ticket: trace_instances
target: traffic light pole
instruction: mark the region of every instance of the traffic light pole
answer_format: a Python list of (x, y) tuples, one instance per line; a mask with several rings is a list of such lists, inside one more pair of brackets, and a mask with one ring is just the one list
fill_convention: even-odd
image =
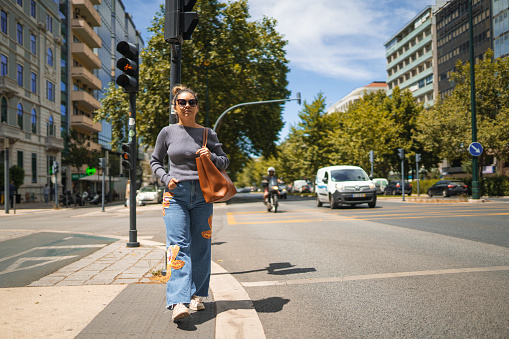
[(174, 96), (172, 92), (173, 87), (181, 82), (181, 55), (182, 47), (180, 44), (176, 44), (172, 43), (171, 46), (171, 57), (170, 80), (170, 104), (169, 125), (178, 123), (178, 117), (174, 110), (173, 102)]
[(140, 245), (137, 240), (136, 217), (136, 176), (137, 148), (136, 125), (135, 127), (136, 119), (136, 92), (130, 92), (129, 97), (130, 115), (128, 123), (128, 138), (131, 149), (132, 159), (131, 158), (132, 167), (129, 171), (130, 185), (129, 208), (130, 206), (130, 219), (129, 242), (127, 243), (127, 247), (139, 247)]

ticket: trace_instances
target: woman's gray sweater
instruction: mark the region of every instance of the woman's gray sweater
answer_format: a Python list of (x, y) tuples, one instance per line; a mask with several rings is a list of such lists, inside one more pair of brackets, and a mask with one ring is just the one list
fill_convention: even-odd
[[(198, 173), (195, 159), (200, 156), (195, 152), (202, 147), (203, 141), (203, 128), (198, 128), (188, 127), (177, 124), (173, 124), (162, 129), (157, 138), (155, 148), (150, 163), (152, 170), (166, 188), (172, 177), (179, 181), (198, 180)], [(216, 133), (209, 128), (207, 142), (207, 146), (211, 153), (211, 159), (218, 169), (226, 169), (229, 164), (229, 160), (221, 147)], [(168, 154), (170, 167), (169, 174), (164, 168), (164, 161)]]

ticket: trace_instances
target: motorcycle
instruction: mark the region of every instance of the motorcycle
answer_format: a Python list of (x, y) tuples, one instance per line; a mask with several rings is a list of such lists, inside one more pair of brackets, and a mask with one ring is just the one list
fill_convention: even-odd
[(65, 206), (67, 207), (70, 205), (74, 205), (75, 201), (75, 200), (70, 190), (66, 190), (63, 195), (62, 193), (59, 197), (59, 203), (61, 206)]
[(102, 195), (97, 192), (93, 194), (88, 202), (90, 204), (99, 205), (97, 204), (102, 203)]
[(280, 195), (278, 182), (277, 177), (274, 176), (270, 177), (266, 180), (267, 184), (268, 195), (266, 201), (267, 211), (269, 212), (273, 209), (275, 214), (276, 213), (277, 213)]

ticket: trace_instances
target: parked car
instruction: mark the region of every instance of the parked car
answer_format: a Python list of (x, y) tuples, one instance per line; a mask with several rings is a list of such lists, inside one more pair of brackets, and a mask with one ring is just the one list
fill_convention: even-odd
[(388, 184), (388, 180), (384, 178), (375, 178), (371, 180), (377, 185), (376, 190), (377, 188), (377, 194), (379, 194), (384, 193), (385, 189)]
[(141, 188), (141, 189), (137, 191), (136, 200), (137, 204), (139, 205), (143, 205), (147, 203), (160, 203), (162, 202), (163, 194), (163, 187), (159, 187), (155, 185), (148, 185), (150, 186), (145, 186)]
[[(401, 180), (393, 180), (395, 181), (390, 181), (390, 183), (385, 187), (384, 194), (387, 195), (397, 195), (402, 194), (402, 189)], [(404, 187), (405, 193), (409, 196), (411, 195), (412, 191), (412, 185), (407, 181), (405, 181), (405, 185)]]
[(371, 208), (376, 207), (377, 195), (375, 189), (375, 185), (369, 178), (366, 172), (361, 168), (357, 166), (329, 166), (318, 169), (315, 182), (316, 202), (317, 207), (321, 207), (323, 203), (328, 203), (331, 209), (341, 206), (343, 204), (355, 205), (365, 203)]
[(452, 196), (453, 195), (468, 194), (468, 186), (464, 182), (457, 180), (441, 180), (436, 183), (429, 188), (427, 193), (431, 197), (435, 195), (441, 195), (444, 197)]
[(281, 185), (277, 185), (279, 186), (280, 198), (283, 199), (287, 199), (287, 186), (283, 184), (279, 184)]

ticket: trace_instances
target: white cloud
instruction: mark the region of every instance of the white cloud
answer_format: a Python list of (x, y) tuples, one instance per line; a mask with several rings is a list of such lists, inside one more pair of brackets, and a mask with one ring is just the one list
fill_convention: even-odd
[[(379, 68), (384, 66), (385, 62), (383, 43), (427, 5), (435, 2), (431, 0), (307, 0), (249, 0), (250, 10), (253, 19), (257, 20), (264, 16), (272, 17), (278, 21), (277, 30), (288, 40), (287, 55), (294, 67), (333, 78), (368, 79), (379, 73)], [(372, 69), (376, 64), (377, 70)]]

